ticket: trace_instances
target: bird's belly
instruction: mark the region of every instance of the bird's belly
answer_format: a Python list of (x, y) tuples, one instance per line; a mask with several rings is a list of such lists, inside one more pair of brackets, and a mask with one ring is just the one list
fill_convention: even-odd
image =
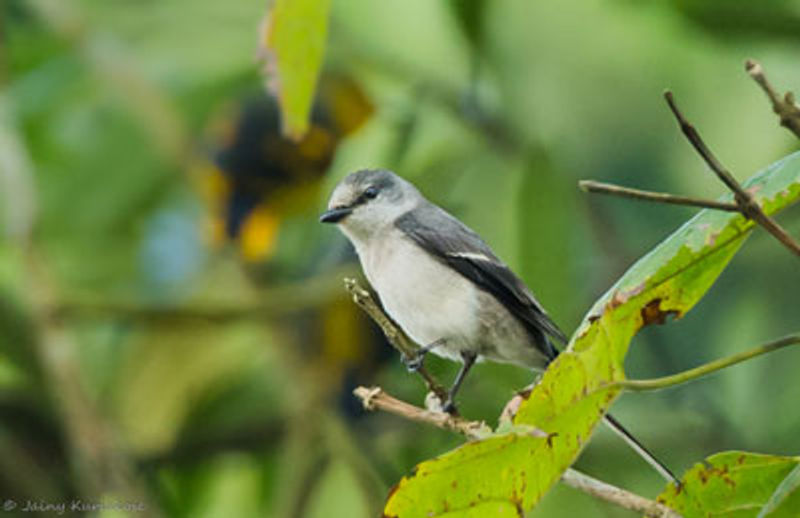
[(412, 248), (414, 243), (400, 243), (402, 244), (364, 261), (365, 273), (378, 294), (385, 310), (403, 329), (410, 337), (421, 345), (425, 345), (442, 340), (443, 344), (432, 351), (438, 355), (458, 359), (460, 351), (477, 347), (474, 338), (479, 328), (477, 290), (464, 277), (440, 263), (420, 250)]

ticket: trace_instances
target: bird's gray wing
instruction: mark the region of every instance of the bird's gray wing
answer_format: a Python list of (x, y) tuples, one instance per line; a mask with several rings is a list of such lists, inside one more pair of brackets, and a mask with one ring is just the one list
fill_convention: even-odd
[(514, 273), (511, 269), (500, 260), (477, 234), (447, 212), (432, 204), (425, 204), (406, 213), (395, 221), (395, 226), (416, 243), (438, 260), (450, 266), (485, 291), (490, 293), (514, 315), (533, 335), (549, 357), (553, 357), (558, 353), (543, 335), (548, 335), (564, 343), (567, 341), (566, 336), (551, 319), (527, 287)]

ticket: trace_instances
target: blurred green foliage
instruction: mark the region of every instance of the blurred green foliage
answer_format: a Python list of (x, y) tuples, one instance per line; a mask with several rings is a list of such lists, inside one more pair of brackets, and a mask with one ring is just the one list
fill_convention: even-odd
[[(99, 498), (81, 481), (94, 471), (103, 495), (145, 495), (151, 514), (175, 516), (375, 516), (390, 486), (418, 462), (456, 446), (460, 438), (387, 416), (358, 413), (343, 386), (377, 383), (402, 399), (421, 403), (424, 390), (388, 350), (350, 349), (352, 341), (371, 345), (369, 321), (349, 315), (337, 263), (353, 260), (342, 237), (315, 223), (329, 188), (346, 173), (360, 167), (390, 167), (417, 183), (425, 193), (476, 229), (528, 283), (564, 330), (572, 331), (591, 304), (632, 262), (692, 215), (692, 210), (589, 196), (576, 190), (577, 179), (591, 178), (645, 188), (714, 197), (723, 190), (676, 130), (659, 94), (668, 86), (722, 160), (740, 179), (798, 148), (797, 140), (780, 128), (761, 92), (742, 71), (744, 58), (756, 57), (779, 88), (799, 90), (797, 3), (583, 1), (564, 4), (502, 0), (465, 6), (458, 2), (348, 0), (332, 2), (325, 68), (356, 78), (376, 106), (368, 123), (340, 145), (321, 189), (283, 214), (275, 249), (262, 268), (244, 267), (234, 251), (214, 247), (207, 223), (212, 216), (199, 187), (216, 144), (207, 137), (217, 113), (263, 85), (254, 60), (264, 1), (7, 0), (0, 7), (0, 221), (5, 227), (34, 206), (37, 216), (33, 237), (41, 268), (31, 268), (19, 240), (9, 234), (0, 245), (0, 495), (20, 502)], [(715, 451), (735, 449), (796, 456), (800, 384), (794, 383), (799, 351), (786, 350), (673, 391), (623, 397), (613, 411), (668, 464), (679, 472)], [(650, 327), (636, 338), (625, 366), (631, 378), (669, 374), (797, 329), (800, 271), (791, 255), (759, 231), (692, 314), (667, 327)], [(612, 483), (652, 496), (661, 488), (658, 477), (613, 436), (598, 432), (576, 466)], [(462, 392), (461, 410), (468, 416), (493, 421), (512, 392), (530, 382), (531, 374), (516, 367), (479, 365)], [(567, 488), (555, 487), (530, 516), (630, 516)], [(58, 312), (37, 312), (43, 286), (52, 288)], [(795, 236), (800, 235), (800, 213), (794, 207), (779, 218)], [(447, 380), (456, 366), (432, 360), (434, 372)], [(205, 309), (223, 308), (231, 317), (213, 318)], [(79, 460), (94, 451), (100, 464)]]

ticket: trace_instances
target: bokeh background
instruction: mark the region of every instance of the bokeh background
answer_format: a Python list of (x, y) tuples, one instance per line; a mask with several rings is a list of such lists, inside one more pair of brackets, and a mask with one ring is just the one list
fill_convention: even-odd
[[(584, 194), (576, 182), (585, 178), (713, 198), (724, 191), (683, 139), (660, 96), (670, 89), (724, 163), (741, 179), (800, 147), (796, 138), (779, 128), (763, 94), (742, 70), (745, 57), (758, 58), (779, 88), (800, 90), (800, 2), (583, 0), (575, 2), (334, 0), (324, 69), (311, 132), (299, 145), (280, 138), (278, 114), (255, 57), (265, 0), (4, 0), (0, 7), (0, 317), (0, 498), (18, 503), (109, 500), (145, 504), (134, 516), (218, 517), (375, 517), (390, 487), (419, 462), (459, 445), (461, 438), (387, 415), (366, 415), (349, 393), (356, 385), (378, 384), (398, 397), (421, 404), (425, 390), (345, 295), (340, 279), (359, 272), (345, 238), (315, 220), (336, 180), (359, 167), (385, 167), (398, 171), (475, 229), (526, 280), (563, 329), (572, 331), (590, 306), (630, 264), (692, 215), (694, 210)], [(711, 453), (731, 449), (798, 455), (800, 351), (786, 350), (670, 391), (621, 397), (613, 411), (678, 474)], [(681, 320), (637, 335), (627, 363), (629, 377), (651, 377), (672, 373), (799, 329), (800, 272), (796, 259), (765, 233), (757, 231), (700, 305)], [(652, 498), (663, 487), (659, 477), (612, 435), (600, 429), (576, 466), (595, 476)], [(493, 422), (513, 392), (531, 382), (532, 374), (511, 366), (479, 365), (465, 384), (459, 402), (464, 415)], [(531, 517), (634, 516), (568, 488), (555, 487)], [(432, 358), (433, 373), (450, 381), (457, 366)], [(800, 237), (800, 212), (794, 207), (779, 219)], [(87, 514), (126, 515), (109, 510)]]

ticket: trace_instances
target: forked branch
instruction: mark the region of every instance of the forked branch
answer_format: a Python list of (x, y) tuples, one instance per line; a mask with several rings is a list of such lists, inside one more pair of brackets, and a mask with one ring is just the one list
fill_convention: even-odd
[[(677, 106), (672, 92), (666, 91), (664, 96), (683, 133), (708, 166), (733, 194), (735, 203), (717, 201), (637, 189), (589, 180), (579, 181), (579, 187), (585, 191), (669, 204), (691, 206), (739, 213), (763, 227), (788, 249), (800, 258), (800, 244), (796, 241), (771, 217), (764, 212), (751, 193), (745, 190), (709, 149), (696, 129), (685, 117)], [(789, 121), (785, 124), (796, 125), (800, 132), (800, 109), (795, 104), (792, 96), (788, 94), (780, 106), (781, 113), (786, 113)], [(756, 63), (747, 69), (765, 86), (771, 99), (779, 100)], [(791, 103), (791, 109), (787, 107), (787, 103)]]
[(678, 122), (684, 134), (709, 167), (724, 184), (733, 192), (735, 201), (743, 215), (761, 225), (786, 247), (796, 255), (800, 257), (800, 244), (793, 240), (783, 228), (772, 218), (763, 211), (750, 193), (745, 190), (727, 169), (723, 166), (706, 145), (695, 128), (683, 115), (677, 106), (672, 92), (667, 91), (664, 95), (667, 102)]

